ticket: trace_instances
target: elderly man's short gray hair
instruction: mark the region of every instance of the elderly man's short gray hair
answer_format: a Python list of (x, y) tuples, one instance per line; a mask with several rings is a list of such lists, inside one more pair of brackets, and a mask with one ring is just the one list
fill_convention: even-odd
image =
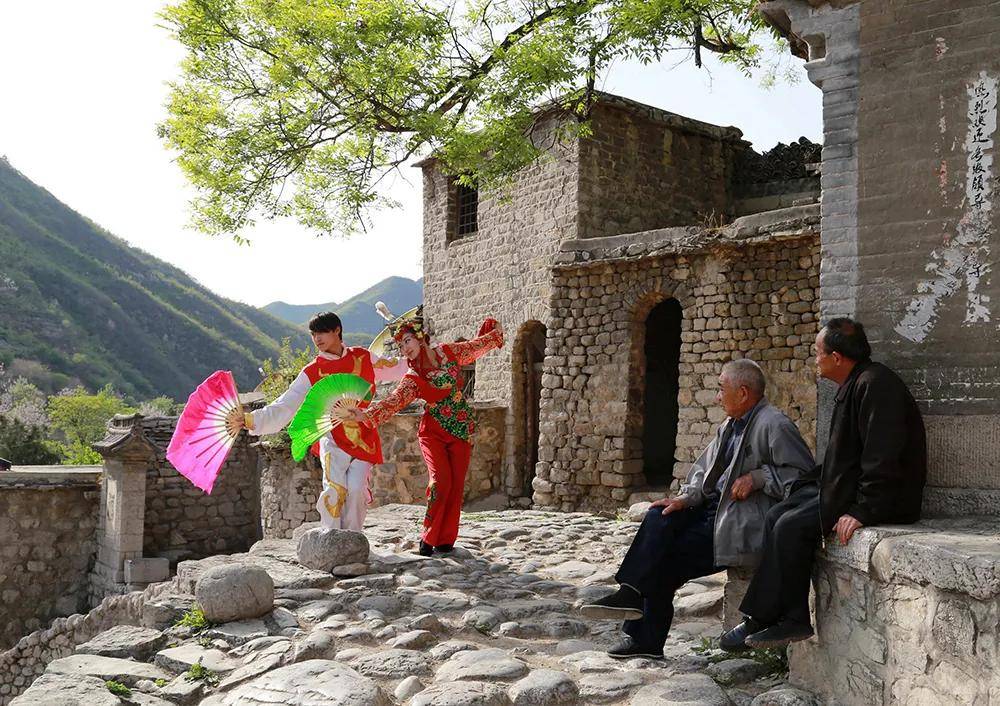
[(765, 376), (760, 366), (752, 360), (743, 358), (731, 361), (725, 364), (722, 369), (722, 373), (730, 382), (738, 387), (746, 386), (755, 396), (763, 397), (765, 392), (766, 384)]

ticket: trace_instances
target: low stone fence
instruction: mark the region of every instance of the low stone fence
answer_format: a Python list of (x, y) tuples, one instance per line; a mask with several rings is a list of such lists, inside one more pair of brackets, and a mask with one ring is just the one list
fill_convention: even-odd
[(828, 541), (817, 565), (815, 603), (817, 637), (792, 646), (789, 655), (792, 681), (845, 706), (880, 706), (884, 704), (1000, 704), (1000, 676), (995, 669), (1000, 660), (1000, 537), (995, 518), (928, 520), (912, 526), (866, 528), (858, 531), (846, 548)]
[(54, 660), (71, 655), (77, 646), (88, 641), (98, 634), (117, 625), (141, 625), (143, 606), (148, 598), (168, 588), (172, 584), (154, 584), (144, 591), (106, 597), (97, 607), (84, 614), (76, 614), (55, 619), (49, 626), (24, 636), (11, 648), (0, 654), (0, 706), (4, 706), (29, 687), (33, 681), (44, 672), (47, 665)]
[(173, 563), (180, 559), (205, 557), (214, 554), (246, 551), (260, 536), (259, 525), (260, 509), (257, 455), (245, 438), (241, 438), (229, 454), (211, 494), (206, 494), (177, 472), (167, 460), (165, 454), (177, 422), (175, 417), (143, 418), (141, 422), (144, 436), (154, 446), (155, 460), (146, 471), (146, 498), (143, 551), (145, 556), (167, 556)]
[[(299, 463), (294, 463), (286, 446), (261, 444), (261, 513), (264, 538), (288, 538), (299, 524), (320, 520), (315, 505), (322, 488), (321, 469), (318, 460), (311, 456)], [(373, 507), (394, 503), (412, 504), (424, 502), (427, 480), (427, 472), (416, 436), (422, 412), (406, 412), (396, 415), (379, 428), (386, 463), (375, 467), (372, 474)], [(478, 427), (475, 433), (472, 458), (465, 486), (465, 498), (467, 502), (503, 491), (502, 465), (506, 407), (477, 405)]]
[(23, 634), (37, 629), (55, 617), (88, 609), (88, 575), (94, 560), (94, 534), (98, 519), (99, 494), (101, 470), (99, 466), (70, 467), (66, 466), (34, 466), (0, 473), (0, 600), (3, 606), (0, 624), (0, 649), (12, 646)]

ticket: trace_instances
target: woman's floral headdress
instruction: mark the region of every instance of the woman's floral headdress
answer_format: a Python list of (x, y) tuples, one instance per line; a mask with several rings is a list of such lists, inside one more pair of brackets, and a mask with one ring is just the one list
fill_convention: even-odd
[(376, 310), (387, 322), (387, 327), (395, 341), (399, 343), (405, 334), (410, 333), (425, 343), (429, 338), (429, 333), (426, 328), (422, 312), (422, 305), (417, 308), (415, 313), (409, 316), (394, 317), (383, 302), (379, 301), (375, 305)]

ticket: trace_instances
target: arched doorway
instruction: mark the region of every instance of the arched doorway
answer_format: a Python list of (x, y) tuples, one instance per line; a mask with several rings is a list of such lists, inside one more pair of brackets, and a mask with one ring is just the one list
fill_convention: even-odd
[(538, 321), (530, 321), (523, 325), (516, 336), (514, 349), (512, 353), (513, 389), (514, 462), (516, 475), (514, 479), (515, 492), (520, 491), (522, 497), (529, 497), (533, 494), (532, 483), (538, 458), (539, 422), (542, 371), (545, 352), (546, 327)]
[(646, 319), (644, 352), (645, 366), (643, 401), (643, 468), (647, 484), (655, 486), (669, 485), (673, 477), (675, 458), (678, 417), (679, 366), (682, 310), (678, 299), (667, 299), (653, 307)]

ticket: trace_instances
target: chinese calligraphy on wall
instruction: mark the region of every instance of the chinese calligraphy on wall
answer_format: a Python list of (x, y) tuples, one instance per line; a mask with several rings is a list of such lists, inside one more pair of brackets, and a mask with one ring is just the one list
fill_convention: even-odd
[(989, 238), (991, 234), (994, 131), (997, 127), (998, 80), (984, 71), (968, 88), (969, 104), (967, 116), (968, 129), (965, 144), (967, 175), (965, 191), (965, 210), (957, 225), (957, 232), (943, 248), (932, 251), (931, 260), (925, 268), (932, 278), (921, 280), (904, 316), (894, 329), (901, 335), (915, 342), (922, 342), (933, 328), (938, 318), (938, 307), (943, 300), (953, 295), (965, 286), (966, 295), (964, 323), (990, 322), (989, 297), (979, 290), (991, 271)]

